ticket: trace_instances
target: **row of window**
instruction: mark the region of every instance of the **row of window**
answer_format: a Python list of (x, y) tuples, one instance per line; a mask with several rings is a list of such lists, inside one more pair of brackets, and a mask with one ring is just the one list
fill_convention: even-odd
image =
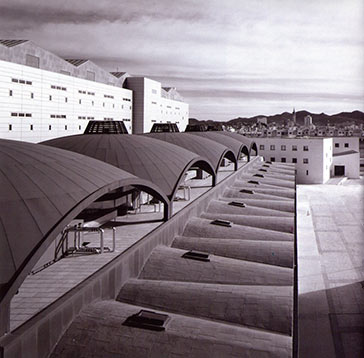
[[(29, 125), (29, 130), (32, 131), (34, 130), (34, 125), (32, 124)], [(10, 131), (14, 130), (13, 129), (13, 125), (11, 124), (9, 124), (8, 129)], [(64, 125), (64, 130), (68, 130), (68, 125)], [(52, 125), (49, 125), (48, 128), (48, 130), (52, 130)], [(82, 129), (80, 124), (78, 127), (79, 131), (80, 130)]]
[[(287, 150), (287, 146), (285, 145), (281, 145), (281, 151), (285, 151)], [(297, 145), (292, 145), (292, 151), (297, 151), (298, 149)], [(303, 147), (303, 151), (309, 151), (309, 147), (306, 145), (304, 146)], [(276, 149), (276, 146), (274, 145), (270, 145), (270, 150), (272, 151)], [(265, 150), (265, 145), (260, 145), (259, 148), (261, 150)]]
[(55, 85), (51, 85), (51, 88), (54, 89), (58, 90), (67, 91), (66, 87), (57, 86)]
[(51, 114), (50, 117), (51, 118), (66, 118), (66, 115)]
[(91, 92), (83, 90), (78, 90), (78, 93), (82, 94), (93, 95), (94, 97), (95, 93), (93, 92)]
[(32, 117), (32, 114), (31, 113), (17, 112), (12, 112), (11, 115), (13, 117)]
[(114, 99), (114, 96), (110, 95), (108, 95), (104, 94), (104, 97), (107, 98)]
[[(303, 158), (303, 164), (307, 164), (309, 163), (309, 159), (307, 158)], [(287, 161), (288, 160), (284, 157), (282, 157), (281, 160), (282, 163), (286, 163)], [(270, 157), (270, 161), (273, 162), (277, 161), (276, 160), (276, 158), (274, 157)], [(297, 163), (297, 158), (292, 158), (292, 163)]]
[(84, 120), (88, 119), (86, 120), (94, 120), (94, 117), (79, 116), (78, 115), (78, 119)]
[(28, 81), (21, 79), (12, 78), (12, 82), (17, 83), (29, 85), (32, 85), (32, 81)]
[[(338, 148), (340, 147), (340, 143), (335, 143), (335, 147)], [(349, 143), (344, 143), (344, 147), (347, 148), (349, 147)]]
[[(13, 90), (9, 90), (9, 96), (13, 96)], [(33, 99), (34, 99), (34, 93), (30, 93), (30, 98)], [(51, 95), (49, 95), (49, 101), (51, 101), (53, 100), (53, 96)], [(68, 103), (68, 99), (69, 98), (65, 97), (65, 103)], [(79, 100), (79, 104), (82, 104), (82, 100), (80, 98)], [(91, 101), (92, 106), (94, 106), (94, 101)], [(121, 105), (121, 109), (124, 109), (124, 105)], [(105, 102), (103, 102), (103, 107), (105, 107)], [(115, 108), (115, 104), (113, 104), (113, 108)], [(131, 106), (129, 106), (130, 111), (131, 110)]]

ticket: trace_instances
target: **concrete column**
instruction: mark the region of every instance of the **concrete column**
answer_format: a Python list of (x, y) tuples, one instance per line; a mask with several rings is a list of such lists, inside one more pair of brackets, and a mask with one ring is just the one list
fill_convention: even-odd
[[(3, 302), (1, 303), (0, 312), (0, 337), (4, 335), (6, 333), (10, 331), (10, 302)], [(0, 356), (1, 358), (1, 354)]]

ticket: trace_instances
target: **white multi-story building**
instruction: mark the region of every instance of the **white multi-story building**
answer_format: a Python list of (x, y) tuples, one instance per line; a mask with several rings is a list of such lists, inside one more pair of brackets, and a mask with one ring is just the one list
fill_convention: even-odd
[(255, 137), (254, 140), (258, 147), (259, 153), (266, 160), (280, 162), (295, 163), (297, 170), (297, 183), (302, 184), (318, 184), (325, 183), (331, 176), (346, 176), (349, 178), (359, 178), (359, 139), (354, 137), (326, 138), (320, 137), (298, 137), (294, 138), (284, 137)]
[(16, 40), (0, 40), (0, 138), (37, 142), (61, 136), (83, 133), (89, 120), (119, 120), (123, 121), (129, 133), (140, 133), (139, 128), (143, 128), (143, 132), (149, 131), (153, 121), (160, 123), (176, 123), (180, 130), (184, 130), (188, 120), (188, 106), (174, 89), (164, 90), (159, 82), (142, 77), (135, 78), (146, 83), (146, 87), (133, 86), (133, 78), (125, 72), (109, 73), (88, 60), (80, 59), (65, 60), (52, 53), (37, 46), (30, 41)]
[(132, 90), (134, 94), (134, 108), (133, 123), (134, 133), (144, 133), (150, 131), (154, 123), (176, 123), (180, 131), (184, 131), (188, 123), (189, 111), (189, 107), (187, 103), (183, 102), (175, 88), (163, 88), (160, 82), (143, 77), (128, 77), (126, 80), (126, 87)]

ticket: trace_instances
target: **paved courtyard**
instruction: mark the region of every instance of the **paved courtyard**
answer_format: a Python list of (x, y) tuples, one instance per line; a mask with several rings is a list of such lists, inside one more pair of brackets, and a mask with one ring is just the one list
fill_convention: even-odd
[(298, 242), (299, 320), (300, 340), (299, 347), (300, 357), (309, 358), (322, 357), (364, 357), (364, 192), (363, 179), (359, 180), (348, 180), (342, 185), (298, 185)]

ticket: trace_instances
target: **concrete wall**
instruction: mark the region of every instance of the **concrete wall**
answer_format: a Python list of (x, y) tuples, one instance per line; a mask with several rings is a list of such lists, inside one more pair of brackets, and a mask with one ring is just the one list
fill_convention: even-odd
[(132, 91), (116, 86), (111, 86), (101, 83), (32, 67), (4, 61), (0, 61), (0, 138), (37, 142), (63, 136), (83, 133), (89, 119), (100, 120), (111, 118), (118, 120), (123, 120), (130, 134), (132, 130)]
[[(330, 169), (332, 153), (332, 138), (290, 138), (268, 137), (263, 138), (259, 137), (253, 137), (258, 147), (259, 154), (265, 158), (265, 160), (271, 160), (273, 157), (276, 162), (282, 162), (293, 163), (295, 158), (297, 162), (296, 166), (297, 170), (297, 184), (320, 184), (326, 182), (330, 176)], [(305, 146), (309, 150), (303, 150)]]
[(55, 54), (43, 49), (30, 41), (13, 47), (7, 47), (0, 44), (0, 60), (16, 63), (22, 65), (26, 65), (27, 61), (27, 54), (39, 58), (39, 68), (45, 70), (58, 73), (64, 72), (68, 72), (70, 76), (77, 77), (83, 79), (88, 79), (87, 71), (95, 73), (95, 81), (109, 85), (122, 87), (125, 79), (124, 77), (119, 79), (96, 65), (90, 61), (88, 61), (79, 66), (75, 66), (56, 55)]
[(128, 279), (137, 277), (153, 249), (159, 244), (170, 245), (176, 235), (181, 235), (189, 218), (203, 213), (209, 201), (222, 195), (227, 185), (231, 185), (241, 173), (261, 159), (257, 157), (213, 188), (208, 191), (208, 195), (204, 195), (197, 199), (184, 209), (175, 215), (167, 222), (150, 233), (89, 278), (80, 284), (11, 333), (0, 338), (0, 353), (3, 348), (3, 358), (23, 357), (32, 358), (46, 358), (53, 349), (55, 345), (74, 319), (83, 308), (92, 302), (102, 299), (115, 299), (121, 288)]

